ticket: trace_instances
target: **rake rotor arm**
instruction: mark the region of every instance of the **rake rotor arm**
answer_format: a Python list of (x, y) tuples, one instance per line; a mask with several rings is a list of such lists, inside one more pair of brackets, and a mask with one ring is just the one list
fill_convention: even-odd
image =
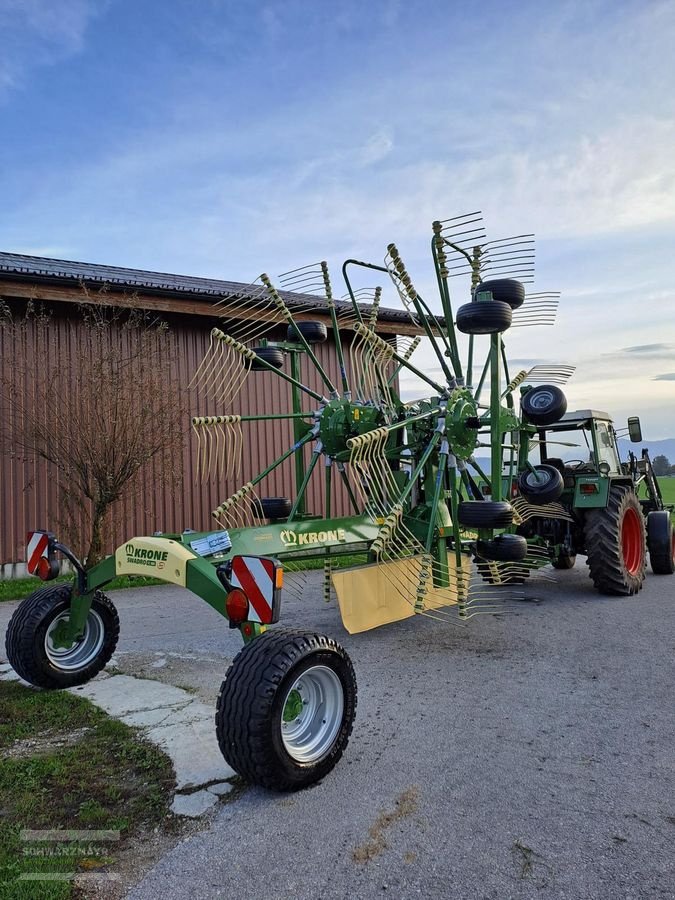
[[(417, 335), (403, 355), (403, 357), (406, 361), (410, 359), (415, 351), (421, 343), (421, 336)], [(390, 386), (399, 374), (402, 366), (402, 364), (398, 364), (393, 373), (387, 381)]]
[(295, 518), (304, 496), (312, 474), (321, 455), (323, 449), (320, 440), (313, 449), (312, 457), (304, 475), (303, 481), (299, 487), (296, 497), (287, 521), (290, 522)]
[(347, 266), (352, 265), (368, 268), (376, 271), (380, 271), (388, 274), (388, 269), (379, 265), (366, 262), (350, 258), (343, 263), (342, 270), (342, 274), (350, 296), (359, 323), (364, 324), (362, 315), (349, 279), (347, 273)]
[[(413, 305), (422, 326), (431, 343), (445, 377), (455, 387), (455, 379), (447, 364), (446, 359), (437, 341), (429, 322), (430, 318), (434, 323), (447, 351), (451, 349), (439, 324), (434, 315), (415, 289), (395, 244), (388, 244), (387, 252), (395, 271), (395, 276), (403, 286), (405, 295)], [(388, 270), (391, 278), (396, 282), (390, 269)]]
[(442, 386), (427, 376), (413, 365), (403, 356), (399, 354), (378, 336), (373, 334), (368, 327), (361, 323), (357, 323), (354, 327), (354, 331), (373, 343), (381, 342), (389, 348), (391, 357), (401, 366), (405, 367), (418, 377), (429, 385), (439, 394), (443, 394), (447, 393), (447, 388)]
[(326, 298), (329, 309), (340, 373), (343, 393), (345, 398), (349, 398), (350, 392), (349, 382), (347, 376), (335, 304), (332, 292), (327, 263), (323, 260), (320, 265), (325, 289)]
[(308, 387), (298, 380), (278, 369), (267, 361), (256, 355), (258, 362), (264, 366), (267, 370), (272, 372), (284, 380), (293, 385), (318, 401), (323, 404), (327, 402), (326, 398), (315, 391)]
[(226, 499), (212, 514), (214, 518), (218, 518), (218, 516), (227, 511), (237, 497), (241, 498), (252, 491), (254, 487), (258, 484), (274, 470), (309, 441), (315, 438), (318, 432), (318, 426), (315, 427), (303, 437), (297, 441), (294, 445), (275, 460), (253, 479), (245, 485), (231, 498)]
[(344, 464), (342, 461), (336, 460), (338, 470), (346, 489), (355, 512), (358, 514), (360, 511), (359, 506), (352, 487), (346, 472)]
[(268, 291), (274, 302), (281, 311), (288, 324), (294, 328), (298, 340), (316, 368), (320, 376), (333, 396), (337, 397), (338, 393), (330, 378), (321, 365), (310, 345), (298, 327), (294, 317), (267, 275), (263, 273), (260, 278)]

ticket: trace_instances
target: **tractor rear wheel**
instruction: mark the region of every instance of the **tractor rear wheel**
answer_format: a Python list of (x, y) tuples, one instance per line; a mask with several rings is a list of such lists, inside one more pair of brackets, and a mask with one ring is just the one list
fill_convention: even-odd
[(675, 570), (675, 534), (669, 512), (664, 510), (649, 512), (647, 519), (647, 538), (651, 567), (654, 574), (673, 574)]
[(296, 790), (316, 782), (332, 770), (343, 754), (352, 730), (357, 701), (357, 689), (354, 669), (347, 653), (337, 642), (327, 636), (300, 631), (274, 630), (263, 634), (244, 647), (234, 660), (221, 687), (215, 719), (219, 746), (228, 764), (247, 780), (275, 790)]
[(18, 675), (30, 684), (46, 688), (66, 688), (82, 684), (93, 678), (109, 661), (115, 649), (119, 635), (119, 618), (114, 605), (106, 595), (99, 591), (94, 594), (82, 637), (69, 648), (60, 646), (56, 638), (56, 629), (68, 618), (72, 589), (72, 584), (58, 584), (42, 588), (25, 599), (14, 613), (8, 627), (6, 639), (6, 649), (8, 660)]
[(613, 595), (634, 595), (641, 589), (645, 578), (646, 558), (646, 532), (645, 521), (639, 501), (633, 490), (613, 486), (609, 493), (608, 506), (603, 509), (587, 510), (584, 527), (584, 540), (590, 574), (595, 586), (601, 593)]

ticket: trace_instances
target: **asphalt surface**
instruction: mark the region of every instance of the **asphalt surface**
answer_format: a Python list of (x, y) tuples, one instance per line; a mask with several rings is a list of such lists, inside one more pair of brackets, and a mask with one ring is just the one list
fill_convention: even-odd
[[(342, 629), (337, 608), (323, 604), (319, 573), (312, 573), (302, 602), (285, 593), (281, 623), (325, 632), (342, 641), (352, 657), (360, 686), (355, 730), (341, 763), (320, 785), (296, 794), (278, 795), (253, 787), (215, 813), (208, 828), (173, 848), (128, 895), (133, 900), (164, 898), (372, 898), (381, 896), (440, 898), (675, 898), (675, 759), (674, 724), (675, 578), (648, 575), (644, 590), (634, 598), (607, 598), (594, 592), (581, 558), (573, 571), (558, 573), (557, 585), (534, 575), (525, 593), (539, 602), (523, 602), (503, 614), (479, 616), (462, 629), (420, 617), (350, 638)], [(205, 699), (214, 700), (223, 674), (239, 647), (239, 639), (208, 606), (179, 588), (163, 587), (114, 593), (123, 625), (117, 664), (124, 672), (146, 673), (195, 690)], [(0, 605), (0, 628), (12, 607)]]

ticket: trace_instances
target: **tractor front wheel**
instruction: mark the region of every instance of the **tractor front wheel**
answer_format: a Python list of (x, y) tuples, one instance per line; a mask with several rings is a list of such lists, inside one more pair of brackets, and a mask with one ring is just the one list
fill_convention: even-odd
[(228, 764), (247, 780), (275, 790), (296, 790), (316, 782), (332, 770), (343, 754), (352, 730), (357, 700), (357, 688), (354, 670), (346, 651), (334, 640), (326, 636), (299, 631), (275, 630), (261, 635), (243, 648), (233, 662), (221, 687), (215, 719), (219, 746)]
[(119, 618), (114, 605), (106, 595), (99, 591), (94, 594), (82, 637), (66, 648), (58, 639), (58, 632), (69, 617), (72, 584), (60, 584), (42, 588), (25, 599), (14, 613), (8, 627), (6, 639), (6, 651), (9, 662), (20, 677), (35, 686), (47, 688), (67, 688), (85, 683), (95, 676), (109, 661), (115, 649), (119, 635)]
[(673, 574), (675, 570), (675, 535), (669, 511), (660, 510), (649, 512), (647, 519), (647, 539), (652, 571), (656, 574)]
[(615, 487), (610, 489), (607, 508), (587, 511), (584, 529), (584, 540), (590, 574), (595, 586), (601, 593), (613, 595), (634, 595), (642, 588), (645, 576), (646, 558), (646, 534), (645, 521), (638, 498), (632, 490)]

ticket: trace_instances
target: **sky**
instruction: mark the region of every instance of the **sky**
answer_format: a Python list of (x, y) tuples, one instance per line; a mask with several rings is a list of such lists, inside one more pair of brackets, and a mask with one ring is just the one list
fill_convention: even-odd
[[(248, 0), (0, 0), (0, 197), (0, 250), (242, 281), (327, 259), (338, 282), (339, 266), (349, 256), (381, 263), (388, 242), (395, 241), (417, 288), (433, 308), (439, 308), (429, 248), (431, 221), (481, 209), (489, 238), (535, 232), (537, 245), (535, 289), (562, 291), (556, 326), (518, 329), (504, 336), (515, 369), (535, 361), (570, 363), (578, 368), (565, 389), (570, 408), (606, 408), (621, 426), (628, 415), (640, 415), (647, 440), (675, 436), (675, 1), (569, 0), (460, 3), (449, 0), (332, 0)], [(453, 282), (454, 307), (469, 300), (467, 283)], [(382, 303), (398, 306), (396, 294), (386, 285)], [(421, 348), (415, 360), (433, 366), (428, 350)], [(404, 383), (407, 397), (418, 393), (415, 383)]]

